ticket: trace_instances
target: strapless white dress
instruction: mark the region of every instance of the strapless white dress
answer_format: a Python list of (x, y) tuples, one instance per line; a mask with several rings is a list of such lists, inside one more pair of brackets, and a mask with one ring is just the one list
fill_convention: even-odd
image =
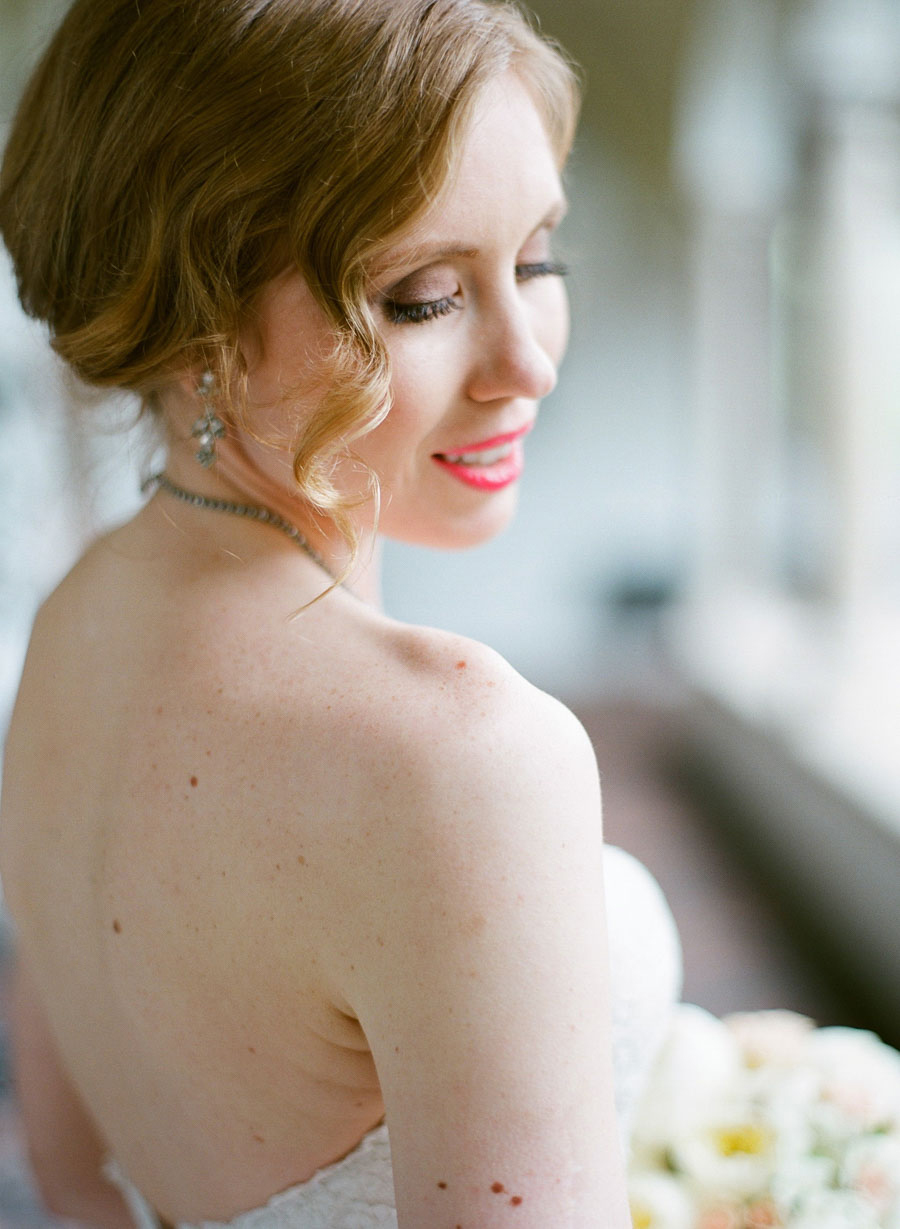
[[(654, 1059), (666, 1035), (681, 985), (681, 954), (672, 916), (657, 883), (642, 864), (619, 848), (606, 847), (605, 868), (611, 973), (613, 1041), (616, 1105), (623, 1138), (627, 1147), (630, 1121)], [(219, 1222), (203, 1222), (196, 1229), (397, 1229), (388, 1129), (384, 1123), (371, 1131), (351, 1153), (305, 1182), (274, 1196), (266, 1205), (239, 1215), (224, 1226)], [(138, 1229), (159, 1229), (160, 1219), (114, 1161), (106, 1166), (107, 1177), (121, 1189)]]

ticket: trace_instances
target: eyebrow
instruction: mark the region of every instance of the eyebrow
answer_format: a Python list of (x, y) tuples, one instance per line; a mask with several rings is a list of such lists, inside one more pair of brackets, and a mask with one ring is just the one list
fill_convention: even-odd
[[(452, 259), (474, 259), (480, 255), (480, 249), (464, 242), (454, 241), (448, 242), (442, 240), (393, 251), (388, 251), (383, 258), (376, 261), (371, 271), (372, 276), (377, 277), (394, 268), (411, 267)], [(568, 202), (566, 198), (560, 198), (552, 207), (529, 235), (526, 242), (532, 238), (542, 230), (559, 224), (568, 211)]]
[(399, 265), (418, 264), (422, 262), (458, 258), (477, 258), (480, 254), (480, 249), (458, 242), (446, 244), (439, 242), (437, 243), (419, 245), (390, 254), (390, 265)]

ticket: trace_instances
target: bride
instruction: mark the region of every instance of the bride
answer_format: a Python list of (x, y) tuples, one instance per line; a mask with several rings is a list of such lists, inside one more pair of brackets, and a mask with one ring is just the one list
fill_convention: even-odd
[(485, 647), (446, 632), (396, 623), (378, 605), (378, 535), (454, 549), (483, 542), (509, 522), (539, 401), (552, 390), (567, 334), (566, 296), (552, 236), (567, 207), (559, 172), (571, 141), (577, 99), (570, 68), (512, 7), (467, 0), (77, 0), (32, 79), (11, 133), (0, 188), (0, 219), (26, 309), (48, 324), (56, 351), (90, 384), (137, 392), (168, 444), (144, 510), (92, 547), (39, 612), (7, 747), (0, 855), (20, 956), (13, 1021), (18, 1086), (35, 1172), (46, 1202), (59, 1213), (103, 1226), (231, 1222), (253, 1228), (626, 1229), (622, 1135), (675, 994), (677, 951), (665, 905), (643, 868), (602, 844), (597, 766), (579, 723)]

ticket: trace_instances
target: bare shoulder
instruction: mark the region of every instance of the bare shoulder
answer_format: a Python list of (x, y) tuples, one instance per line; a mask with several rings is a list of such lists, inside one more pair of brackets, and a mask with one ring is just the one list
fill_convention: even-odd
[(447, 865), (480, 856), (483, 863), (493, 858), (536, 859), (547, 842), (568, 831), (573, 838), (601, 832), (599, 781), (594, 751), (580, 722), (562, 703), (527, 682), (497, 652), (468, 638), (431, 629), (403, 628), (392, 632), (385, 657), (389, 663), (383, 685), (372, 689), (361, 757), (368, 761), (369, 803), (391, 818), (382, 832), (389, 849), (374, 844), (372, 856), (394, 864), (400, 875), (417, 872), (407, 864), (406, 851), (418, 848), (417, 858)]
[[(362, 827), (373, 835), (368, 852), (380, 865), (392, 867), (400, 878), (417, 875), (425, 861), (440, 865), (508, 858), (526, 862), (567, 832), (575, 839), (600, 837), (601, 829), (599, 782), (594, 751), (580, 722), (563, 704), (527, 682), (498, 653), (473, 640), (436, 629), (395, 626), (378, 629), (379, 648), (353, 737), (355, 759), (367, 784)], [(409, 851), (418, 851), (411, 865)]]
[(456, 777), (471, 779), (482, 770), (495, 768), (499, 756), (508, 757), (506, 763), (526, 762), (551, 771), (565, 761), (575, 761), (595, 772), (592, 748), (578, 719), (560, 702), (526, 681), (502, 656), (485, 645), (462, 636), (429, 628), (407, 627), (395, 631), (390, 648), (404, 696), (403, 708), (394, 711), (392, 720), (401, 722), (407, 729), (406, 745), (411, 758), (421, 757), (423, 768), (438, 775), (449, 769)]
[(543, 906), (552, 909), (555, 892), (575, 883), (594, 897), (602, 859), (602, 825), (599, 780), (593, 748), (581, 724), (565, 706), (525, 681), (500, 655), (478, 642), (437, 630), (406, 627), (392, 630), (379, 658), (389, 661), (386, 675), (367, 698), (364, 727), (356, 736), (355, 763), (365, 791), (353, 823), (353, 839), (360, 871), (357, 907), (346, 917), (351, 928), (380, 916), (394, 933), (412, 935), (438, 899), (446, 919), (460, 921), (488, 907), (496, 918), (501, 899), (497, 882), (534, 884), (536, 871), (556, 884)]

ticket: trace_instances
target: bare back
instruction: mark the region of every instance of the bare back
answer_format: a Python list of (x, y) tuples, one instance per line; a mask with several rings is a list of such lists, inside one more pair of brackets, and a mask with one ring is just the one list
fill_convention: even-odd
[(360, 1026), (342, 1003), (322, 959), (322, 928), (339, 929), (342, 893), (373, 784), (386, 768), (376, 722), (380, 696), (401, 694), (415, 674), (396, 629), (345, 593), (336, 593), (292, 623), (287, 617), (311, 595), (305, 563), (295, 572), (279, 546), (251, 564), (181, 541), (177, 554), (154, 547), (153, 528), (129, 527), (96, 546), (50, 600), (38, 619), (9, 745), (3, 820), (3, 881), (65, 1062), (108, 1138), (144, 1191), (186, 1211), (247, 1206), (344, 1154), (384, 1113), (374, 1066)]
[(400, 1224), (431, 1225), (435, 1192), (455, 1173), (462, 1201), (487, 1227), (499, 1216), (486, 1166), (521, 1172), (535, 1226), (583, 1204), (571, 1225), (593, 1224), (596, 1199), (620, 1198), (620, 1158), (613, 1107), (599, 797), (593, 752), (576, 721), (482, 646), (445, 633), (397, 625), (340, 590), (292, 621), (289, 616), (321, 589), (322, 575), (296, 548), (254, 525), (216, 522), (212, 538), (192, 520), (190, 533), (153, 503), (136, 520), (92, 549), (39, 615), (8, 746), (4, 796), (2, 863), (7, 898), (63, 1064), (111, 1149), (144, 1195), (171, 1220), (229, 1219), (349, 1152), (388, 1108)]

